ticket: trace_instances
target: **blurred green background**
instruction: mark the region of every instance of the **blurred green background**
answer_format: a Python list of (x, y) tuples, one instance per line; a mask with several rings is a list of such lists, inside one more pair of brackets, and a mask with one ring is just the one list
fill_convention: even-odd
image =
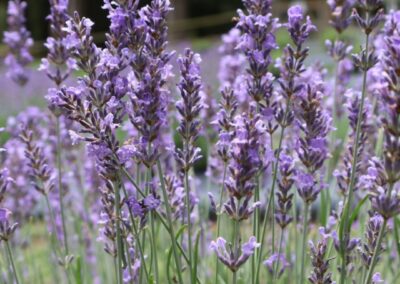
[[(202, 37), (220, 34), (227, 31), (232, 25), (232, 17), (237, 9), (242, 7), (241, 0), (170, 0), (175, 9), (169, 21), (170, 27), (170, 35), (172, 40), (185, 38)], [(44, 52), (42, 43), (48, 35), (48, 27), (45, 18), (49, 13), (49, 7), (48, 0), (26, 0), (28, 4), (27, 14), (28, 26), (36, 42), (34, 52), (37, 56)], [(106, 12), (101, 8), (102, 0), (70, 0), (70, 11), (78, 10), (81, 15), (91, 18), (96, 24), (94, 28), (95, 38), (98, 43), (102, 41), (109, 22), (106, 17)], [(293, 4), (302, 2), (319, 27), (327, 26), (329, 17), (329, 10), (325, 0), (307, 0), (303, 1), (285, 0), (273, 0), (273, 15), (285, 18), (287, 7)], [(0, 0), (0, 31), (6, 30), (6, 16), (7, 0)], [(400, 0), (386, 0), (388, 7), (394, 7), (400, 3)], [(147, 4), (150, 0), (141, 0), (141, 5)], [(4, 46), (0, 50), (0, 58), (4, 53)], [(0, 42), (2, 35), (2, 31), (0, 34)]]

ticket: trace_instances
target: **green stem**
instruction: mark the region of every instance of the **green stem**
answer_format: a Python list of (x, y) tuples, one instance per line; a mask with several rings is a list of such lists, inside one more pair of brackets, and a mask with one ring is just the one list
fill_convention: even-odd
[[(274, 162), (273, 175), (271, 189), (267, 206), (263, 222), (261, 238), (261, 243), (259, 251), (259, 256), (257, 264), (255, 279), (256, 283), (259, 283), (259, 275), (262, 258), (264, 256), (262, 256), (265, 240), (265, 236), (268, 219), (269, 217), (271, 204), (273, 203), (274, 197), (274, 193), (276, 184), (277, 176), (279, 161), (279, 157), (282, 147), (285, 130), (285, 124), (282, 125), (279, 141), (278, 144), (278, 148), (276, 153), (276, 157), (277, 157), (275, 164)], [(284, 116), (283, 124), (284, 123), (289, 112), (289, 104), (287, 104), (287, 107)]]
[(366, 95), (366, 87), (368, 59), (369, 41), (369, 36), (367, 33), (366, 38), (366, 56), (367, 60), (365, 68), (363, 75), (363, 79), (362, 92), (360, 106), (358, 113), (357, 121), (356, 130), (353, 149), (353, 158), (351, 172), (350, 181), (348, 189), (348, 195), (347, 202), (344, 209), (341, 222), (343, 222), (343, 232), (339, 235), (340, 239), (341, 261), (342, 259), (341, 270), (340, 284), (345, 284), (346, 268), (346, 251), (344, 248), (344, 239), (349, 233), (348, 223), (349, 219), (349, 213), (353, 197), (355, 183), (356, 177), (356, 167), (358, 162), (357, 155), (359, 147), (359, 141), (361, 133), (361, 126), (362, 116), (364, 108), (364, 103)]
[(304, 210), (303, 228), (302, 245), (302, 251), (301, 266), (300, 283), (302, 284), (304, 283), (305, 273), (305, 261), (306, 243), (307, 232), (308, 216), (309, 204), (307, 203), (305, 203)]
[(364, 283), (364, 284), (368, 284), (372, 282), (371, 281), (374, 270), (375, 264), (376, 266), (377, 259), (381, 245), (383, 238), (383, 237), (387, 222), (387, 219), (384, 219), (384, 221), (378, 235), (378, 237), (371, 261), (370, 266), (368, 270), (366, 279)]
[(61, 143), (60, 124), (60, 118), (58, 115), (56, 118), (56, 129), (57, 143), (56, 156), (56, 160), (58, 172), (58, 179), (59, 201), (61, 216), (62, 225), (63, 231), (64, 243), (65, 255), (69, 255), (69, 250), (67, 236), (67, 231), (65, 219), (64, 209), (62, 187), (62, 172), (61, 155), (62, 147)]
[(114, 183), (115, 201), (115, 205), (116, 227), (116, 231), (117, 253), (117, 282), (118, 284), (122, 284), (123, 283), (122, 262), (122, 256), (123, 252), (122, 239), (120, 223), (121, 216), (120, 199), (120, 194), (119, 185), (117, 181), (116, 183)]
[(15, 280), (17, 284), (21, 283), (19, 281), (18, 275), (14, 261), (13, 255), (8, 241), (5, 241), (5, 244), (8, 256), (11, 264), (15, 279)]
[[(189, 265), (189, 259), (185, 252), (185, 251), (176, 239), (173, 233), (169, 228), (168, 223), (171, 220), (166, 221), (162, 215), (156, 211), (156, 215), (159, 219), (164, 227), (170, 235), (173, 242), (175, 239), (175, 243), (187, 264)], [(140, 188), (135, 181), (130, 175), (128, 171), (124, 168), (120, 168), (124, 174), (135, 188), (142, 197), (146, 196)], [(200, 283), (199, 279), (197, 277), (197, 282)], [(163, 179), (161, 183), (165, 182), (163, 181)], [(164, 186), (165, 188), (165, 183)]]
[(175, 260), (176, 265), (176, 269), (178, 276), (179, 283), (182, 284), (183, 282), (181, 271), (181, 262), (177, 251), (177, 247), (176, 242), (174, 229), (172, 221), (172, 214), (170, 205), (166, 189), (165, 184), (163, 173), (160, 161), (158, 159), (157, 162), (157, 166), (163, 197), (165, 205), (168, 225), (166, 228), (167, 230), (170, 234), (172, 244), (172, 248)]
[(153, 262), (154, 266), (156, 283), (160, 283), (159, 281), (158, 266), (157, 247), (156, 239), (155, 226), (155, 215), (153, 210), (150, 214), (151, 222), (150, 221), (151, 227), (151, 236), (152, 246), (153, 258)]
[[(227, 164), (225, 161), (224, 165), (223, 176), (222, 184), (221, 185), (219, 203), (219, 207), (217, 210), (221, 211), (222, 203), (225, 187), (225, 182), (227, 171)], [(216, 212), (217, 218), (217, 230), (216, 237), (218, 238), (220, 235), (220, 227), (221, 217), (218, 211)], [(218, 257), (216, 257), (216, 266), (215, 283), (218, 283), (219, 268), (219, 264)]]
[(274, 269), (273, 270), (273, 283), (277, 283), (275, 281), (277, 280), (279, 272), (280, 257), (282, 246), (284, 234), (284, 230), (282, 229), (279, 243), (278, 252), (278, 256), (276, 264)]
[(190, 197), (190, 190), (188, 178), (188, 172), (186, 169), (184, 179), (184, 186), (186, 194), (185, 198), (186, 204), (187, 215), (188, 233), (188, 247), (189, 261), (189, 265), (190, 279), (191, 279), (190, 283), (194, 284), (193, 279), (193, 268), (192, 266), (193, 262), (192, 255), (192, 226), (191, 222)]
[(58, 245), (59, 244), (59, 240), (56, 236), (57, 232), (57, 229), (55, 219), (52, 208), (51, 207), (49, 199), (47, 194), (43, 195), (45, 196), (46, 205), (47, 205), (50, 217), (50, 221), (51, 225), (53, 231), (51, 235), (51, 241), (53, 246), (53, 250), (56, 255), (58, 256), (59, 253), (57, 249), (59, 247), (55, 245), (55, 243), (56, 241)]
[[(234, 255), (237, 256), (239, 252), (239, 241), (240, 237), (239, 222), (236, 218), (234, 221), (233, 241), (233, 247)], [(233, 284), (236, 284), (237, 282), (237, 270), (233, 271)], [(237, 208), (239, 208), (240, 207), (238, 203)]]

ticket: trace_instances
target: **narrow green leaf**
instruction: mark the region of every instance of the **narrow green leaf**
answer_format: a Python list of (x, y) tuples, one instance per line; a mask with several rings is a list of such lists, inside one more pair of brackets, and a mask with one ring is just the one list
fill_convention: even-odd
[(357, 218), (360, 210), (361, 210), (362, 207), (368, 199), (368, 196), (365, 196), (358, 204), (356, 208), (353, 211), (349, 219), (349, 223), (348, 226), (351, 227), (351, 226)]
[(77, 256), (76, 259), (75, 264), (76, 262), (75, 268), (74, 266), (74, 271), (75, 283), (80, 284), (84, 283), (83, 282), (82, 267), (82, 258), (79, 256)]
[(199, 244), (201, 230), (199, 230), (196, 235), (195, 245), (194, 250), (194, 275), (196, 275), (197, 277), (198, 261)]
[(400, 255), (400, 247), (399, 232), (398, 232), (400, 225), (400, 221), (396, 216), (394, 219), (394, 234), (396, 245), (397, 250), (399, 257)]

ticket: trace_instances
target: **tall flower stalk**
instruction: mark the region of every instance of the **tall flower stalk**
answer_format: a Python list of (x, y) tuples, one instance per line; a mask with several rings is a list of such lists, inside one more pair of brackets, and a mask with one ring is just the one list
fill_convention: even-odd
[(378, 25), (381, 21), (383, 16), (383, 2), (379, 0), (376, 1), (358, 1), (361, 11), (365, 14), (360, 16), (356, 10), (353, 10), (353, 17), (362, 29), (365, 35), (365, 49), (362, 50), (361, 55), (354, 57), (355, 64), (363, 71), (363, 77), (361, 98), (358, 112), (356, 128), (354, 139), (353, 157), (350, 180), (348, 190), (348, 194), (340, 222), (340, 227), (339, 236), (341, 243), (341, 272), (340, 283), (344, 283), (346, 275), (346, 250), (344, 246), (344, 240), (349, 237), (350, 232), (349, 221), (349, 217), (352, 204), (356, 177), (356, 168), (358, 161), (358, 143), (361, 133), (362, 117), (364, 110), (364, 104), (366, 96), (367, 78), (368, 70), (376, 64), (376, 60), (372, 51), (370, 53), (370, 34)]
[(11, 221), (12, 212), (8, 209), (1, 206), (5, 198), (5, 195), (8, 187), (11, 182), (15, 182), (9, 177), (8, 169), (1, 169), (0, 172), (0, 232), (0, 244), (3, 242), (5, 246), (7, 255), (13, 274), (15, 282), (18, 284), (20, 283), (19, 278), (10, 244), (10, 241), (18, 226), (18, 224)]
[(56, 162), (58, 185), (59, 202), (62, 226), (63, 236), (64, 252), (66, 256), (69, 254), (68, 237), (64, 205), (64, 194), (62, 178), (62, 149), (63, 147), (61, 137), (61, 111), (57, 105), (60, 100), (57, 93), (65, 81), (71, 74), (74, 69), (77, 69), (76, 62), (71, 56), (66, 44), (66, 40), (67, 32), (63, 29), (69, 18), (67, 11), (68, 7), (68, 0), (50, 0), (50, 14), (47, 18), (50, 24), (51, 37), (47, 38), (45, 45), (48, 50), (47, 57), (42, 59), (41, 65), (39, 69), (45, 71), (48, 77), (54, 84), (56, 88), (50, 88), (46, 97), (49, 107), (53, 114), (56, 121), (55, 125), (56, 131)]
[(193, 206), (191, 188), (189, 181), (189, 172), (195, 162), (201, 157), (199, 148), (194, 146), (199, 134), (200, 122), (198, 118), (200, 112), (203, 106), (201, 101), (200, 92), (202, 85), (200, 74), (200, 69), (199, 65), (201, 61), (200, 55), (193, 53), (190, 49), (186, 49), (183, 56), (178, 59), (179, 66), (181, 75), (181, 79), (178, 86), (182, 98), (177, 102), (176, 107), (181, 117), (178, 132), (181, 136), (183, 141), (183, 149), (177, 149), (175, 153), (177, 162), (183, 177), (186, 195), (185, 199), (186, 205), (186, 221), (188, 225), (188, 250), (190, 277), (190, 283), (195, 283), (197, 276), (193, 274), (195, 270), (193, 266), (194, 261), (192, 237), (193, 231), (191, 216)]
[[(232, 220), (234, 229), (232, 237), (231, 252), (228, 260), (223, 254), (219, 254), (219, 249), (212, 245), (211, 247), (217, 254), (218, 259), (227, 266), (233, 272), (233, 281), (237, 281), (237, 271), (242, 264), (253, 254), (255, 250), (260, 244), (256, 242), (256, 236), (251, 236), (249, 245), (243, 244), (242, 250), (246, 257), (244, 260), (240, 254), (241, 232), (240, 228), (241, 222), (251, 217), (258, 206), (260, 206), (260, 202), (250, 203), (253, 197), (256, 185), (254, 179), (257, 173), (257, 169), (261, 166), (261, 159), (259, 153), (260, 145), (262, 137), (265, 133), (262, 127), (260, 127), (262, 123), (258, 115), (250, 116), (244, 114), (235, 116), (230, 153), (231, 159), (228, 170), (229, 174), (225, 184), (228, 194), (227, 200), (224, 204), (224, 211)], [(251, 242), (251, 253), (243, 251), (243, 247), (249, 247)], [(224, 239), (218, 238), (217, 243), (226, 243)], [(255, 105), (251, 104), (251, 109), (255, 111)]]
[[(277, 48), (275, 37), (275, 32), (280, 25), (277, 19), (272, 17), (271, 10), (271, 1), (249, 0), (244, 0), (243, 3), (247, 11), (247, 14), (241, 10), (238, 10), (238, 22), (236, 26), (242, 33), (241, 39), (237, 47), (245, 54), (249, 67), (243, 83), (246, 84), (246, 96), (251, 97), (255, 102), (257, 107), (256, 111), (262, 115), (268, 126), (271, 144), (273, 140), (272, 136), (277, 128), (276, 123), (271, 113), (274, 107), (273, 90), (273, 84), (274, 76), (268, 71), (270, 63), (272, 62), (271, 51)], [(253, 226), (253, 234), (259, 239), (261, 234), (260, 225), (260, 210), (257, 208), (254, 215)], [(260, 201), (260, 189), (262, 182), (264, 167), (261, 167), (256, 178), (257, 180), (254, 197), (254, 202)], [(256, 256), (255, 254), (252, 261), (253, 279), (254, 277)], [(264, 145), (262, 145), (259, 152), (263, 153), (266, 152)], [(274, 194), (272, 189), (269, 199), (273, 199)]]
[[(302, 6), (293, 6), (288, 11), (288, 23), (284, 25), (287, 27), (296, 49), (293, 49), (289, 44), (284, 50), (284, 54), (281, 67), (281, 77), (278, 82), (280, 86), (280, 93), (284, 99), (285, 103), (279, 104), (273, 112), (276, 120), (281, 128), (276, 153), (278, 158), (283, 146), (283, 142), (286, 128), (290, 126), (294, 119), (293, 106), (292, 106), (294, 97), (301, 87), (298, 81), (300, 74), (305, 71), (304, 65), (304, 61), (308, 55), (308, 48), (304, 48), (303, 44), (309, 36), (316, 28), (311, 22), (310, 17), (304, 18)], [(274, 197), (274, 193), (278, 174), (279, 161), (277, 160), (273, 166), (273, 174), (270, 194), (264, 218), (261, 236), (261, 244), (255, 277), (255, 282), (258, 282), (263, 250), (264, 246), (266, 229)]]

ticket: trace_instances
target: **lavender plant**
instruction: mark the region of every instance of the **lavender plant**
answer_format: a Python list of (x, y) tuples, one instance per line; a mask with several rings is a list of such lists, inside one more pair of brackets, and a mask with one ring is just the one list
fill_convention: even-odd
[[(286, 19), (273, 18), (273, 1), (245, 0), (232, 29), (222, 37), (217, 86), (208, 86), (204, 70), (211, 58), (187, 48), (174, 60), (175, 53), (168, 42), (168, 16), (175, 11), (168, 0), (152, 0), (146, 5), (138, 0), (104, 0), (102, 7), (108, 15), (109, 27), (103, 42), (92, 34), (94, 22), (76, 12), (69, 14), (68, 0), (50, 0), (50, 37), (44, 42), (48, 52), (39, 69), (45, 72), (51, 84), (45, 97), (48, 104), (47, 112), (33, 106), (8, 119), (4, 134), (10, 137), (0, 148), (0, 226), (0, 244), (5, 253), (0, 255), (0, 278), (6, 283), (241, 283), (365, 283), (397, 282), (396, 266), (400, 258), (399, 137), (400, 11), (391, 11), (384, 20), (383, 0), (327, 1), (330, 16), (329, 23), (336, 31), (337, 39), (326, 44), (333, 63), (328, 60), (320, 62), (306, 44), (310, 39), (312, 47), (324, 29), (316, 29), (303, 4), (289, 7)], [(11, 0), (8, 8), (10, 31), (5, 33), (5, 43), (12, 48), (5, 62), (13, 80), (25, 85), (31, 40), (24, 24), (25, 2)], [(366, 44), (350, 61), (351, 45), (358, 46), (343, 35), (361, 28)], [(32, 247), (44, 248), (39, 255), (32, 261)], [(281, 46), (281, 34), (286, 34), (292, 43)], [(206, 160), (207, 174), (202, 174), (199, 164)], [(206, 200), (204, 187), (208, 190), (209, 204)]]

